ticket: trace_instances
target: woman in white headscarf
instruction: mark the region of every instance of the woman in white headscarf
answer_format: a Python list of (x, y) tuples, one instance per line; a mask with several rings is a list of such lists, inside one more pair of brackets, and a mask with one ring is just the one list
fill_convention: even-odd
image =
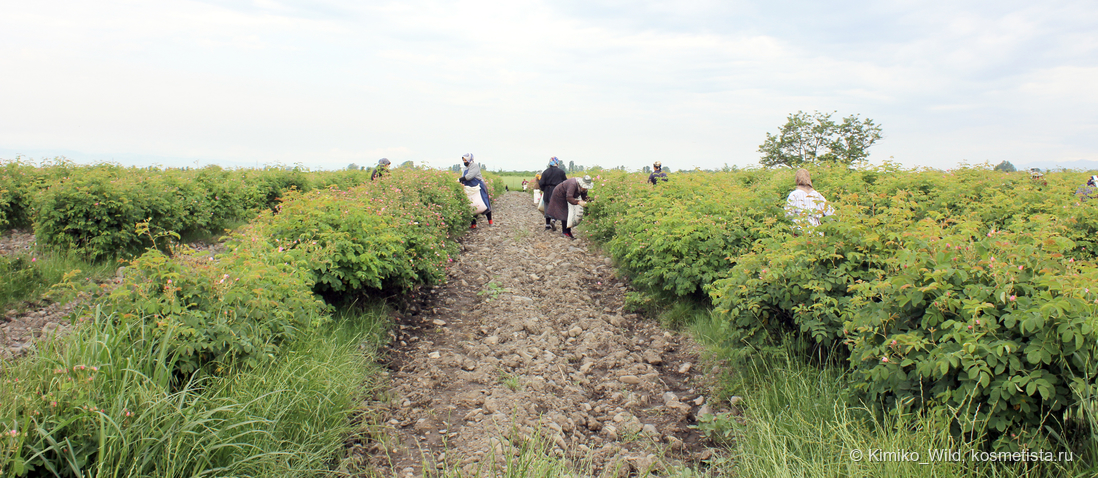
[[(462, 156), (462, 161), (466, 168), (459, 180), (464, 186), (471, 187), (479, 186), (482, 199), (487, 208), (483, 213), (487, 220), (489, 225), (493, 225), (491, 204), (487, 186), (483, 179), (480, 166), (475, 162), (472, 153), (467, 153)], [(474, 214), (471, 225), (472, 230), (477, 227), (477, 223), (476, 214)]]
[(589, 175), (582, 178), (573, 177), (566, 180), (555, 187), (550, 200), (546, 208), (546, 215), (562, 222), (562, 231), (564, 236), (574, 240), (574, 237), (568, 223), (569, 204), (582, 207), (586, 205), (587, 193), (593, 186), (593, 181)]

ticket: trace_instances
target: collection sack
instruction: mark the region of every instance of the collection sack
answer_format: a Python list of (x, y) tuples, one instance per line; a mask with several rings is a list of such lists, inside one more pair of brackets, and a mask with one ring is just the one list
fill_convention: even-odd
[(472, 187), (466, 186), (464, 188), (466, 194), (469, 199), (475, 214), (479, 214), (483, 213), (488, 209), (482, 198), (480, 185)]
[(579, 224), (582, 220), (584, 209), (583, 207), (578, 205), (568, 204), (568, 208), (567, 227), (572, 228)]

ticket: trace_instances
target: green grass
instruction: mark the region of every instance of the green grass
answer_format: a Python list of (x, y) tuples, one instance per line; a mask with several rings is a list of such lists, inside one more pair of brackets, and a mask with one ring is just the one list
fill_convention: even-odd
[(206, 244), (221, 242), (223, 237), (249, 223), (249, 218), (236, 218), (225, 223), (222, 229), (214, 231), (204, 230), (198, 230), (190, 231), (180, 236), (178, 242), (185, 244), (202, 243), (208, 243)]
[(513, 391), (519, 391), (523, 385), (523, 381), (521, 376), (508, 373), (501, 370), (499, 373), (498, 382)]
[[(850, 390), (845, 370), (836, 366), (820, 367), (806, 363), (791, 352), (795, 347), (790, 339), (780, 352), (765, 353), (722, 343), (724, 334), (718, 320), (697, 321), (692, 328), (696, 336), (718, 357), (735, 364), (719, 382), (719, 397), (741, 396), (742, 418), (724, 414), (698, 426), (730, 449), (730, 458), (717, 466), (721, 472), (748, 477), (960, 477), (1095, 476), (1096, 468), (1078, 455), (1073, 461), (1012, 463), (973, 462), (971, 450), (980, 451), (979, 438), (969, 441), (957, 439), (949, 431), (953, 417), (948, 413), (881, 413), (871, 406), (859, 404)], [(932, 460), (929, 450), (961, 451), (961, 461)], [(889, 459), (875, 451), (903, 453), (919, 453), (919, 460)]]
[(532, 182), (534, 181), (534, 176), (516, 176), (510, 175), (504, 176), (496, 174), (498, 177), (503, 180), (505, 185), (509, 187), (510, 191), (522, 191), (522, 181), (525, 179)]
[(263, 368), (247, 369), (213, 367), (186, 379), (171, 374), (173, 360), (160, 340), (154, 339), (145, 320), (128, 320), (96, 314), (92, 323), (83, 324), (66, 340), (42, 344), (38, 355), (12, 363), (0, 363), (5, 386), (0, 388), (0, 430), (17, 432), (0, 437), (0, 475), (9, 477), (36, 467), (32, 474), (113, 477), (144, 476), (314, 476), (327, 473), (342, 455), (344, 439), (356, 429), (351, 419), (359, 395), (378, 384), (380, 375), (370, 356), (384, 327), (384, 316), (376, 311), (357, 314), (344, 314), (330, 325), (307, 333)]
[(65, 281), (67, 273), (71, 275), (66, 279), (73, 283), (85, 283), (86, 279), (101, 280), (112, 276), (118, 264), (108, 262), (95, 264), (82, 259), (77, 254), (54, 251), (28, 251), (12, 255), (0, 256), (0, 277), (4, 277), (0, 284), (0, 312), (24, 307), (26, 303), (39, 300), (55, 285)]

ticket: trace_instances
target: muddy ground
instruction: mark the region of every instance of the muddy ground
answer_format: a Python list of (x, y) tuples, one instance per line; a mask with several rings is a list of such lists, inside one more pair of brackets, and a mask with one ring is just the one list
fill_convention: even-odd
[(616, 275), (611, 260), (599, 254), (579, 230), (574, 241), (555, 231), (544, 231), (544, 221), (528, 194), (513, 192), (496, 199), (493, 226), (481, 217), (478, 228), (463, 238), (463, 252), (450, 269), (448, 283), (428, 292), (423, 306), (398, 317), (399, 326), (389, 353), (391, 392), (385, 400), (373, 405), (384, 410), (385, 429), (372, 430), (350, 443), (351, 459), (386, 476), (429, 476), (440, 472), (470, 476), (496, 476), (526, 447), (571, 461), (578, 476), (635, 476), (681, 466), (694, 466), (711, 455), (698, 432), (690, 427), (699, 412), (706, 412), (705, 372), (699, 364), (699, 348), (689, 337), (662, 329), (656, 322), (622, 310), (628, 283)]

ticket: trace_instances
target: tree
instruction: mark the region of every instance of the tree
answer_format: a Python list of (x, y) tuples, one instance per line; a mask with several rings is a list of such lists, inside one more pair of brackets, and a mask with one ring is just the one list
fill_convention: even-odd
[(567, 172), (571, 173), (575, 171), (574, 161), (569, 161), (568, 165)]
[(346, 167), (347, 170), (359, 170), (359, 166), (353, 162)]
[(413, 168), (414, 166), (414, 162), (412, 161), (406, 161), (402, 163), (401, 163), (399, 167), (402, 168)]
[(1004, 161), (994, 167), (994, 171), (1012, 172), (1016, 172), (1017, 171), (1016, 167), (1012, 165), (1009, 161)]
[(643, 166), (642, 171), (645, 173), (651, 173), (652, 171), (651, 167), (646, 165), (647, 166)]
[(766, 139), (757, 151), (763, 154), (759, 162), (766, 167), (781, 166), (793, 168), (812, 163), (835, 163), (848, 165), (865, 159), (868, 155), (867, 149), (882, 137), (882, 128), (870, 119), (861, 120), (856, 114), (843, 118), (841, 123), (837, 123), (831, 119), (831, 113), (815, 112), (811, 115), (802, 111), (789, 115), (787, 123), (783, 125), (776, 136), (766, 132)]

